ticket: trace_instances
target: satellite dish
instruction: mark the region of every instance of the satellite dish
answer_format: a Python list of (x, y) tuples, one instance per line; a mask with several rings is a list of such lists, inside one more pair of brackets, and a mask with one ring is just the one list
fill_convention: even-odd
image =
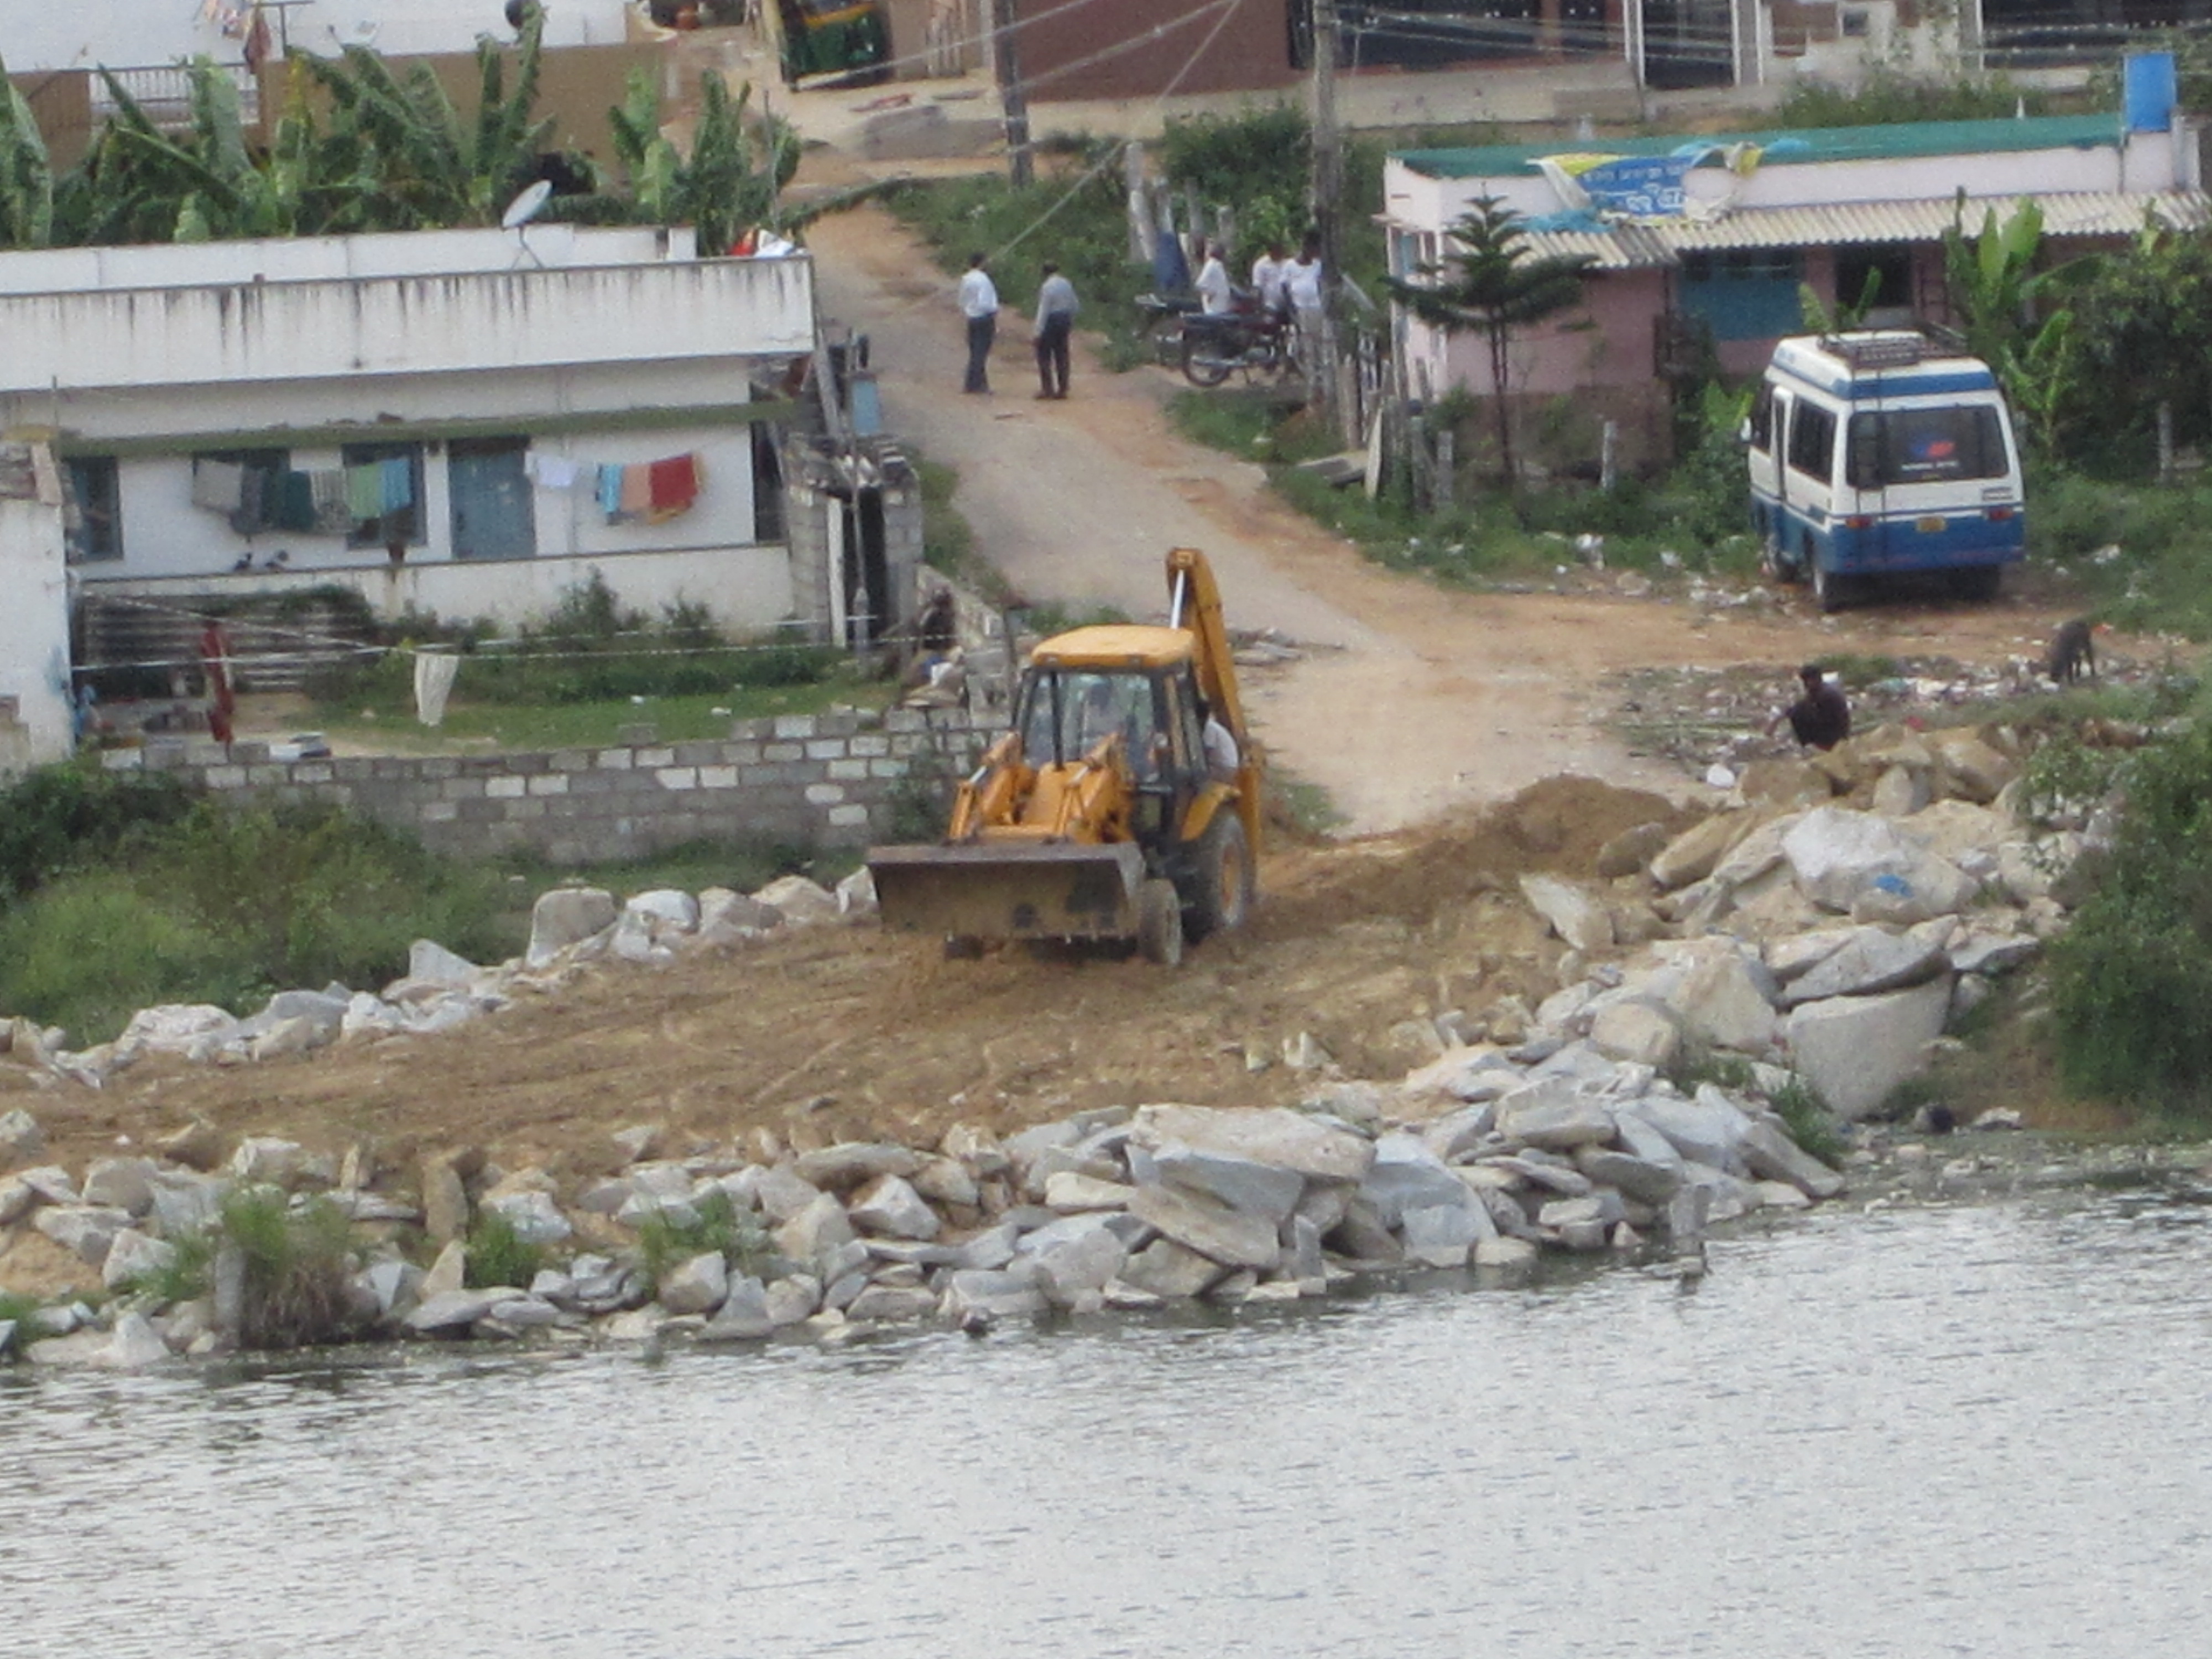
[(541, 179), (528, 186), (511, 201), (504, 211), (501, 221), (502, 228), (514, 230), (518, 237), (519, 250), (514, 265), (519, 269), (526, 257), (532, 265), (543, 270), (543, 262), (527, 243), (526, 228), (542, 210), (552, 193), (552, 185), (550, 180)]
[(550, 181), (540, 179), (527, 187), (513, 199), (503, 212), (501, 222), (502, 228), (520, 231), (539, 214), (553, 192)]

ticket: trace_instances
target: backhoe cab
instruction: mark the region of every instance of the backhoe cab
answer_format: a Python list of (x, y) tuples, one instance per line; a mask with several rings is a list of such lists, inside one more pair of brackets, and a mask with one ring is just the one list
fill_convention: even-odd
[[(1218, 593), (1202, 554), (1180, 548), (1169, 555), (1170, 626), (1089, 626), (1048, 639), (1033, 649), (1016, 704), (1013, 727), (996, 740), (958, 791), (946, 837), (938, 845), (875, 848), (867, 856), (886, 927), (943, 936), (957, 954), (993, 939), (1133, 939), (1151, 960), (1178, 962), (1185, 940), (1243, 924), (1255, 899), (1261, 758), (1244, 725)], [(1217, 732), (1209, 760), (1208, 719), (1234, 743), (1234, 764)]]

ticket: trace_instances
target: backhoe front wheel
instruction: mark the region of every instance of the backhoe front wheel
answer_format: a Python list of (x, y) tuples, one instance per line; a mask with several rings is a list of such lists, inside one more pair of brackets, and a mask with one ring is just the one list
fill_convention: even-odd
[(1255, 897), (1255, 880), (1249, 844), (1242, 822), (1234, 811), (1225, 807), (1218, 811), (1200, 839), (1193, 861), (1190, 933), (1201, 939), (1217, 932), (1241, 927), (1249, 916)]
[(1140, 953), (1149, 962), (1169, 967), (1179, 965), (1183, 955), (1184, 933), (1180, 898), (1171, 881), (1154, 878), (1143, 882), (1138, 894), (1138, 944)]

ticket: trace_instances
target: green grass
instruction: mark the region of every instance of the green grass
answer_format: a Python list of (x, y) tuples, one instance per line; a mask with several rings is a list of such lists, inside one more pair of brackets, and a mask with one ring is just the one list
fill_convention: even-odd
[(415, 718), (411, 701), (388, 697), (324, 702), (315, 717), (325, 734), (337, 740), (414, 752), (460, 748), (529, 751), (614, 746), (623, 726), (649, 723), (659, 743), (726, 738), (733, 720), (790, 714), (817, 713), (836, 706), (879, 707), (888, 700), (889, 689), (877, 683), (840, 677), (815, 684), (765, 688), (734, 688), (717, 692), (548, 705), (478, 702), (460, 697), (448, 705), (441, 727), (424, 727)]
[(0, 911), (0, 1006), (65, 1028), (79, 1046), (112, 1037), (137, 1008), (169, 1001), (214, 1002), (243, 1014), (276, 988), (338, 981), (355, 985), (380, 984), (404, 971), (412, 939), (428, 936), (477, 960), (495, 960), (518, 951), (526, 936), (497, 869), (437, 860), (408, 837), (331, 808), (199, 803), (182, 822), (137, 836), (104, 867), (65, 872)]
[(258, 1187), (232, 1193), (222, 1207), (218, 1226), (223, 1237), (243, 1258), (244, 1285), (239, 1341), (247, 1350), (282, 1350), (343, 1340), (354, 1334), (348, 1285), (355, 1261), (349, 1226), (343, 1214), (326, 1199), (319, 1198), (294, 1211), (281, 1191)]
[(691, 1205), (696, 1218), (687, 1219), (659, 1210), (643, 1218), (637, 1231), (640, 1265), (656, 1287), (665, 1272), (696, 1256), (716, 1251), (744, 1272), (757, 1274), (766, 1261), (769, 1242), (759, 1219), (750, 1212), (739, 1211), (727, 1193), (718, 1188), (708, 1192)]
[(1267, 822), (1286, 824), (1296, 833), (1316, 839), (1327, 839), (1351, 821), (1337, 806), (1325, 787), (1300, 777), (1271, 761), (1267, 770), (1264, 811)]
[(1847, 1148), (1838, 1122), (1814, 1088), (1802, 1079), (1793, 1075), (1790, 1081), (1772, 1093), (1768, 1103), (1802, 1151), (1831, 1166), (1838, 1164)]
[(124, 1287), (126, 1291), (146, 1296), (160, 1307), (192, 1300), (208, 1295), (211, 1287), (211, 1273), (217, 1242), (216, 1232), (202, 1227), (171, 1241), (173, 1255), (167, 1264), (141, 1276)]
[(0, 1324), (14, 1323), (15, 1328), (6, 1343), (0, 1343), (0, 1359), (21, 1358), (33, 1339), (28, 1322), (41, 1304), (35, 1298), (16, 1293), (0, 1291)]
[(495, 1210), (481, 1212), (467, 1237), (465, 1248), (465, 1283), (471, 1287), (528, 1287), (547, 1260), (544, 1247), (522, 1240), (510, 1218)]

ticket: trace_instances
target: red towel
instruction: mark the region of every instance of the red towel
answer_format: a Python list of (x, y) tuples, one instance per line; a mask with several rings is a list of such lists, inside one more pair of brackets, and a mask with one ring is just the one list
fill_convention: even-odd
[(696, 454), (688, 454), (657, 461), (650, 465), (650, 511), (657, 517), (680, 513), (690, 507), (700, 490)]

